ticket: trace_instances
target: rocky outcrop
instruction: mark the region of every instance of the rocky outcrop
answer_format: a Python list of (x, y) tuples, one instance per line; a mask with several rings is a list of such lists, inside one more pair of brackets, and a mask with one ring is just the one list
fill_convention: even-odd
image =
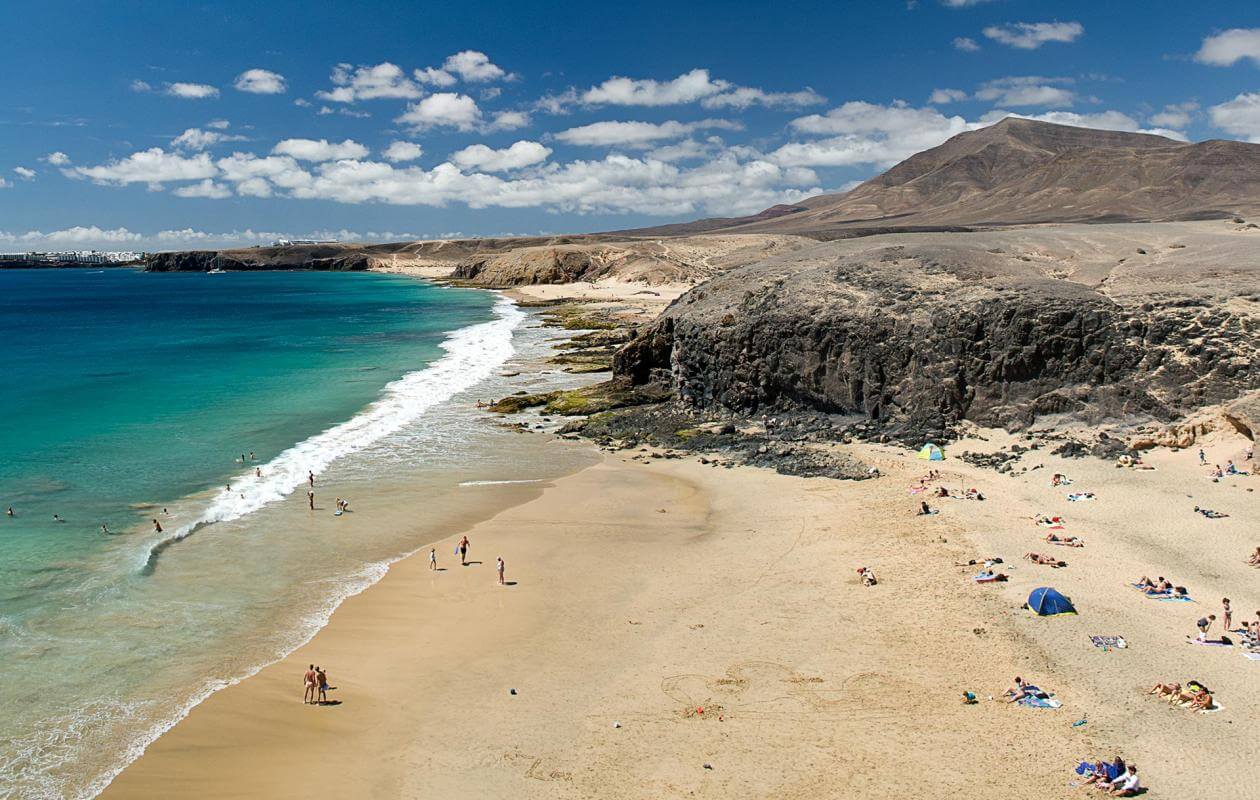
[(255, 248), (246, 250), (166, 252), (153, 254), (146, 257), (145, 270), (157, 272), (205, 272), (214, 269), (237, 271), (283, 270), (288, 269), (330, 271), (346, 271), (367, 270), (371, 264), (370, 255), (360, 250), (349, 250), (331, 246), (322, 248), (309, 247)]
[(1126, 297), (1122, 304), (1094, 287), (1047, 277), (1017, 258), (983, 249), (983, 239), (964, 238), (956, 244), (877, 246), (853, 254), (831, 243), (729, 272), (684, 294), (662, 317), (616, 355), (615, 373), (635, 383), (667, 386), (684, 407), (745, 413), (797, 409), (864, 414), (898, 439), (940, 438), (962, 420), (1011, 429), (1026, 428), (1039, 418), (1060, 415), (1087, 422), (1136, 418), (1169, 420), (1189, 409), (1231, 398), (1260, 385), (1254, 301), (1239, 298), (1251, 311), (1191, 297)]

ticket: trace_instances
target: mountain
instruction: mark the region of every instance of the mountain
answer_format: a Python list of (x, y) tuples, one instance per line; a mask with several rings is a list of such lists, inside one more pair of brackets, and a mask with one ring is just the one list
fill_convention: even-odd
[(645, 235), (670, 235), (704, 231), (796, 233), (828, 238), (878, 230), (937, 230), (963, 226), (986, 226), (1036, 223), (1158, 221), (1226, 218), (1260, 212), (1260, 144), (1215, 140), (1188, 144), (1156, 135), (1087, 129), (1009, 117), (992, 126), (955, 136), (941, 145), (908, 158), (882, 174), (845, 193), (815, 196), (795, 204), (796, 211), (735, 219), (716, 226), (709, 220), (644, 230)]

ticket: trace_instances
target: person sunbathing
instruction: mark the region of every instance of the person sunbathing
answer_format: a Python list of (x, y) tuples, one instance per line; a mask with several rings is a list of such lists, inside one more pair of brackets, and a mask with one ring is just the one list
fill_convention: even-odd
[(985, 570), (975, 576), (974, 580), (981, 583), (994, 582), (1004, 582), (1009, 579), (1007, 575), (1002, 573), (995, 573), (990, 570)]
[(974, 566), (978, 564), (981, 564), (987, 568), (995, 564), (1000, 564), (1005, 563), (1001, 557), (987, 557), (989, 558), (975, 559), (970, 559), (967, 563), (955, 562), (954, 566), (958, 567), (969, 566)]
[(1195, 506), (1193, 510), (1210, 519), (1219, 519), (1228, 517), (1229, 515), (1222, 512)]
[(920, 510), (917, 513), (917, 515), (930, 515), (936, 512), (925, 502), (927, 501), (922, 501)]
[(1099, 783), (1100, 788), (1105, 788), (1111, 796), (1122, 797), (1130, 797), (1139, 794), (1142, 790), (1138, 777), (1136, 765), (1129, 764), (1127, 771), (1110, 782), (1105, 784)]
[(862, 567), (857, 569), (863, 585), (869, 587), (877, 585), (878, 580), (874, 572), (870, 568)]
[(1051, 557), (1040, 554), (1030, 552), (1023, 555), (1023, 557), (1037, 564), (1050, 566), (1053, 568), (1067, 567), (1067, 562), (1055, 559)]
[(1148, 692), (1149, 695), (1154, 695), (1163, 698), (1171, 698), (1181, 693), (1181, 685), (1175, 682), (1170, 684), (1156, 683)]
[(1248, 563), (1253, 566), (1260, 566), (1260, 546), (1258, 546), (1253, 554), (1248, 558)]
[(1204, 711), (1210, 710), (1213, 706), (1214, 701), (1212, 695), (1205, 690), (1201, 689), (1193, 694), (1189, 707), (1191, 710)]
[(1057, 545), (1073, 547), (1084, 547), (1085, 543), (1079, 538), (1074, 536), (1060, 537), (1053, 533), (1047, 535), (1045, 541)]
[(1138, 583), (1139, 590), (1148, 595), (1159, 595), (1172, 594), (1174, 590), (1174, 586), (1161, 575), (1155, 583), (1145, 576)]

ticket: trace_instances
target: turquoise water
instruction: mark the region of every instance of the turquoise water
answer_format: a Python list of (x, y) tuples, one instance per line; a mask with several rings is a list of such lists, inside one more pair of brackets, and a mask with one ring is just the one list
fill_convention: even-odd
[[(89, 797), (150, 740), (207, 693), (248, 674), (308, 637), (340, 599), (380, 577), (387, 561), (415, 548), (427, 535), (372, 507), (372, 492), (385, 493), (384, 481), (431, 484), (424, 516), (435, 526), (457, 518), (470, 496), (456, 487), (464, 480), (536, 477), (534, 468), (512, 458), (513, 434), (469, 418), (469, 400), (511, 355), (523, 314), (489, 293), (439, 287), (406, 278), (371, 274), (237, 273), (222, 275), (68, 271), (0, 271), (0, 352), (5, 390), (0, 393), (0, 508), (13, 507), (15, 515), (0, 520), (0, 797)], [(333, 523), (332, 493), (356, 498), (356, 513)], [(306, 470), (319, 473), (317, 511), (306, 509)]]

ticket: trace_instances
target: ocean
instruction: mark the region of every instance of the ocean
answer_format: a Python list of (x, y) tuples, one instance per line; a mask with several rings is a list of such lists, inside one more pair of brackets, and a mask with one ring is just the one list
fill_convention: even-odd
[[(342, 600), (380, 579), (391, 562), (453, 532), (507, 501), (509, 491), (572, 471), (591, 459), (587, 452), (558, 443), (529, 443), (474, 404), (517, 389), (575, 385), (575, 377), (536, 369), (514, 381), (510, 376), (545, 356), (552, 336), (505, 299), (485, 291), (440, 287), (402, 276), (324, 273), (155, 274), (117, 269), (0, 271), (0, 352), (5, 390), (0, 393), (0, 510), (0, 568), (0, 797), (91, 797), (150, 742), (208, 694), (248, 675), (310, 638)], [(315, 511), (307, 508), (308, 472), (315, 472)], [(334, 498), (351, 498), (350, 512), (334, 517)]]

